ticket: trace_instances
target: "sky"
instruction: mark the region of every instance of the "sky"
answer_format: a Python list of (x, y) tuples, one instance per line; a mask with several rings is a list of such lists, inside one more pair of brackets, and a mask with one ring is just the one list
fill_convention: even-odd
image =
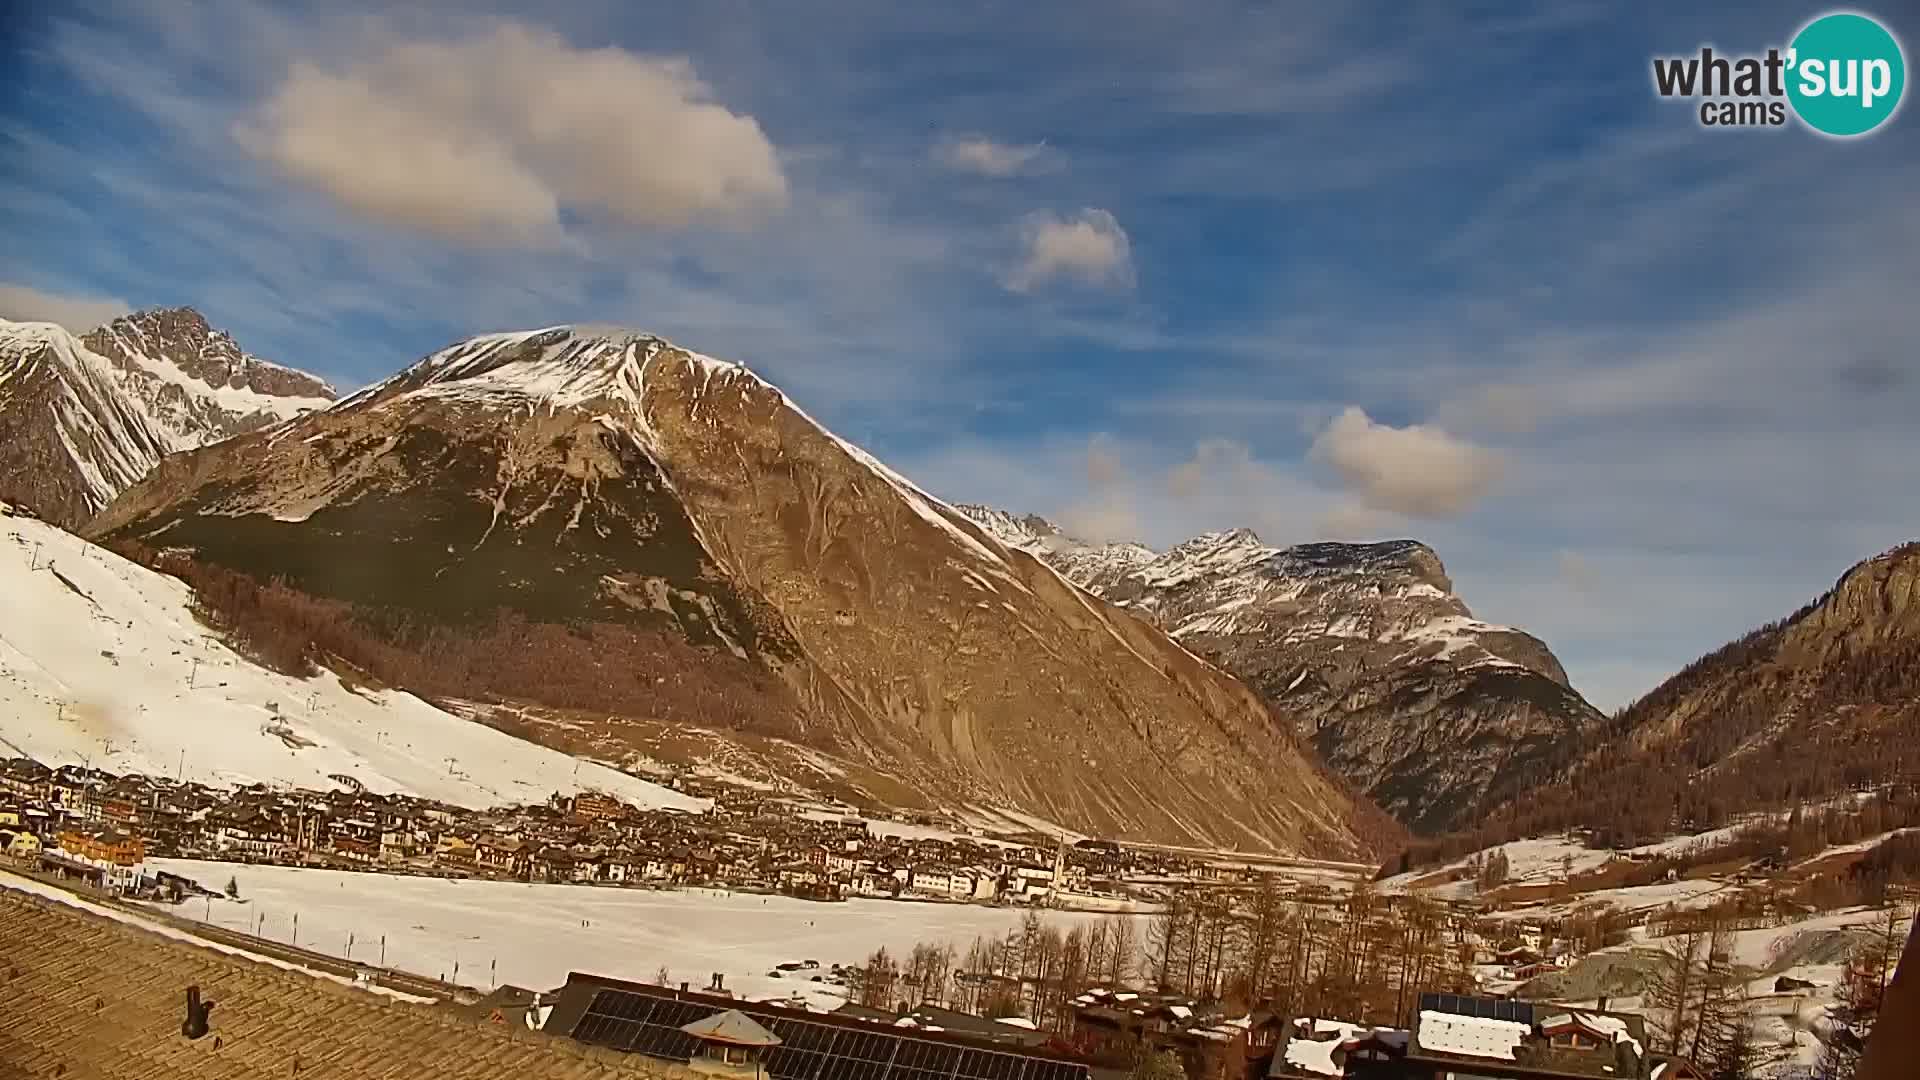
[[(1541, 635), (1591, 701), (1618, 708), (1700, 654), (1819, 595), (1852, 563), (1920, 534), (1920, 121), (1910, 104), (1872, 136), (1834, 141), (1800, 127), (1715, 131), (1652, 91), (1652, 56), (1779, 47), (1822, 8), (1808, 5), (1224, 3), (581, 2), (252, 5), (215, 0), (25, 1), (0, 14), (0, 315), (88, 326), (129, 308), (193, 305), (255, 353), (357, 387), (474, 332), (583, 322), (631, 325), (755, 368), (822, 420), (945, 498), (1045, 514), (1079, 536), (1168, 545), (1205, 530), (1250, 526), (1270, 543), (1415, 537), (1434, 547), (1473, 613)], [(1888, 4), (1879, 14), (1915, 55), (1920, 15)]]

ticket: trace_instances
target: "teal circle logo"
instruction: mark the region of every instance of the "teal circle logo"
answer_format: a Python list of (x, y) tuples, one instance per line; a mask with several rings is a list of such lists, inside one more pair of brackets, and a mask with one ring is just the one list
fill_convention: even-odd
[(1872, 131), (1892, 116), (1903, 96), (1905, 81), (1904, 55), (1895, 37), (1876, 20), (1856, 13), (1834, 13), (1812, 20), (1793, 38), (1788, 51), (1788, 97), (1796, 114), (1810, 127), (1828, 136), (1851, 137)]

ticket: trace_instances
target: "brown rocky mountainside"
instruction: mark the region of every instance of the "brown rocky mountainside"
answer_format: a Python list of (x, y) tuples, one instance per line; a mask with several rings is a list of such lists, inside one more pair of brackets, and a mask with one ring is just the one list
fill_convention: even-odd
[[(819, 425), (753, 373), (640, 334), (555, 328), (467, 340), (321, 412), (168, 459), (91, 523), (89, 535), (189, 551), (199, 563), (286, 584), (263, 597), (301, 618), (300, 626), (429, 693), (561, 706), (788, 738), (895, 778), (932, 804), (1006, 811), (1102, 836), (1330, 856), (1357, 855), (1394, 840), (1395, 826), (1339, 782), (1251, 692), (1152, 628), (1067, 582), (1034, 557), (1008, 547)], [(343, 622), (380, 640), (370, 646), (339, 630)]]
[(1621, 844), (1660, 838), (1676, 829), (1717, 828), (1741, 813), (1789, 809), (1852, 792), (1893, 787), (1911, 799), (1920, 789), (1920, 543), (1909, 543), (1855, 565), (1826, 594), (1779, 622), (1762, 627), (1689, 665), (1561, 753), (1537, 784), (1498, 809), (1495, 829), (1456, 846), (1574, 827), (1592, 828), (1601, 842)]
[(167, 431), (133, 398), (123, 392), (112, 368), (63, 328), (49, 323), (20, 323), (0, 320), (0, 500), (21, 505), (56, 525), (74, 529), (149, 470), (175, 444)]
[(966, 506), (963, 510), (1007, 542), (1033, 551), (1101, 596), (1155, 623), (1186, 647), (1238, 676), (1283, 715), (1292, 718), (1334, 769), (1417, 833), (1445, 832), (1473, 822), (1563, 746), (1603, 719), (1574, 689), (1546, 644), (1520, 630), (1477, 621), (1457, 595), (1436, 553), (1409, 539), (1371, 544), (1316, 543), (1275, 549), (1246, 529), (1202, 535), (1160, 554), (1138, 545), (1092, 545), (1074, 542), (1044, 520)]

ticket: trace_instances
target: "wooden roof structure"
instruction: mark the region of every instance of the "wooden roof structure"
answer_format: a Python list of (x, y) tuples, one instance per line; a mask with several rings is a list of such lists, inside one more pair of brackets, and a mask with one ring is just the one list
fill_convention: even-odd
[[(609, 1080), (685, 1078), (688, 1072), (643, 1057), (607, 1052), (512, 1025), (464, 1017), (445, 1006), (415, 1004), (172, 938), (0, 886), (0, 1076), (68, 1080), (251, 1080), (256, 1077), (345, 1080), (417, 1076), (448, 1080)], [(207, 1035), (190, 1040), (181, 1033), (189, 985), (213, 1003)]]

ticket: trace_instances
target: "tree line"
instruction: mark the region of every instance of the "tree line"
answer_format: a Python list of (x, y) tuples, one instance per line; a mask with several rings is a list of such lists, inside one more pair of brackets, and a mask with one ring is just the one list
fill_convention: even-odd
[(1003, 937), (977, 937), (963, 953), (949, 943), (920, 943), (904, 958), (877, 949), (853, 977), (853, 1000), (866, 1005), (893, 1009), (924, 1001), (984, 1016), (1024, 1015), (1042, 1029), (1064, 1037), (1073, 1031), (1073, 1000), (1093, 987), (1145, 989), (1219, 1003), (1227, 1012), (1241, 1015), (1263, 1005), (1288, 1014), (1326, 1016), (1367, 1023), (1405, 1023), (1422, 991), (1471, 992), (1473, 948), (1467, 927), (1436, 902), (1420, 897), (1383, 897), (1364, 884), (1345, 897), (1311, 887), (1289, 896), (1272, 879), (1256, 887), (1235, 889), (1185, 885), (1170, 890), (1160, 911), (1148, 917), (1113, 916), (1063, 931), (1033, 911)]

